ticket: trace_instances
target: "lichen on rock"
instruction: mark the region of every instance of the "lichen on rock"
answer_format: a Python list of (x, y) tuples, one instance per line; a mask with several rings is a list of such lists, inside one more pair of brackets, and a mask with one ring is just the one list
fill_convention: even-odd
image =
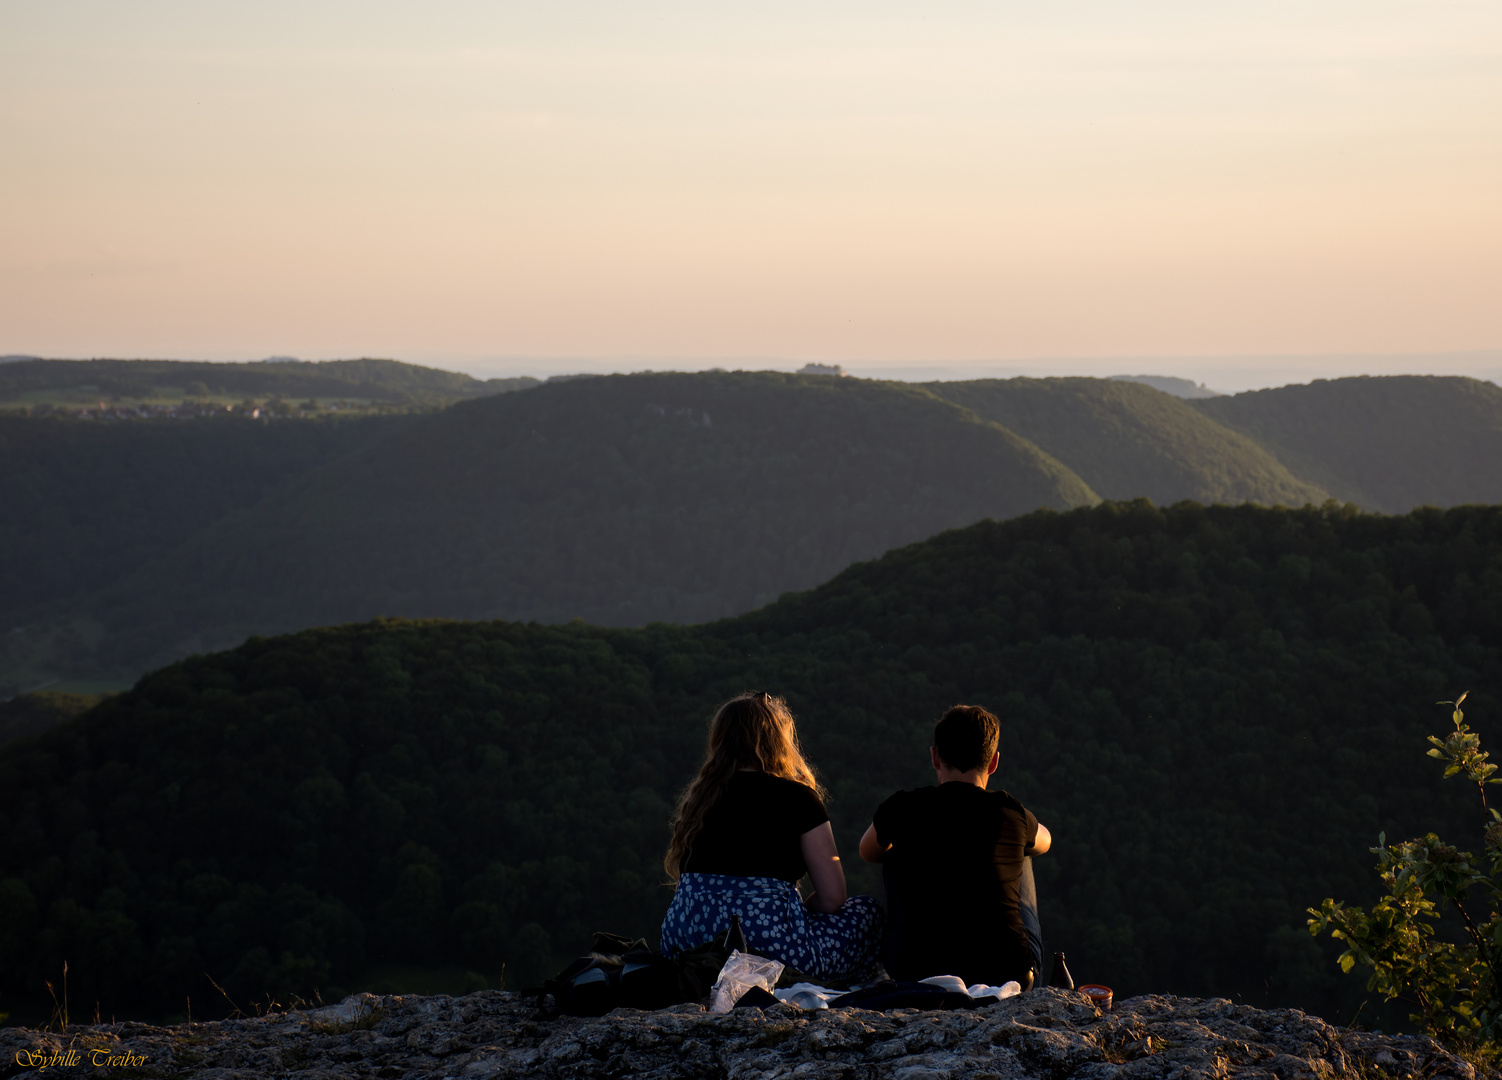
[(1491, 1080), (1426, 1036), (1382, 1036), (1340, 1029), (1296, 1010), (1260, 1010), (1225, 1000), (1148, 996), (1125, 1000), (1105, 1014), (1074, 993), (1045, 987), (975, 1010), (877, 1012), (855, 1009), (804, 1011), (785, 1004), (716, 1016), (693, 1004), (652, 1012), (618, 1009), (602, 1018), (551, 1017), (517, 994), (490, 990), (460, 998), (358, 995), (324, 1009), (168, 1027), (131, 1023), (69, 1028), (65, 1034), (0, 1028), (6, 1075), (86, 1075), (237, 1080), (267, 1077), (373, 1077), (382, 1080), (452, 1077), (467, 1080), (589, 1080), (624, 1077), (724, 1080), (1117, 1080), (1375, 1080), (1380, 1077)]

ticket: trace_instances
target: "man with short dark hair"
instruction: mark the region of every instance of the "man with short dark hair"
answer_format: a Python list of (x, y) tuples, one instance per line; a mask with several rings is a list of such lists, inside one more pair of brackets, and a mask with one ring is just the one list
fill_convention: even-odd
[(889, 909), (882, 958), (893, 979), (912, 980), (937, 975), (955, 975), (967, 982), (997, 985), (1016, 979), (1026, 990), (1042, 968), (1041, 943), (1030, 857), (1043, 854), (1051, 845), (1051, 836), (1031, 812), (1005, 791), (987, 791), (989, 779), (999, 766), (997, 717), (979, 706), (956, 705), (936, 723), (930, 755), (938, 786), (896, 793), (880, 805), (859, 846), (863, 860), (883, 864)]

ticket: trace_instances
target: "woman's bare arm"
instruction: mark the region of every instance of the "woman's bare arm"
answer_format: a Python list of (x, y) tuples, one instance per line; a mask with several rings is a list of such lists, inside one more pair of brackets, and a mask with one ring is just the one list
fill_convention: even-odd
[(846, 883), (830, 823), (827, 821), (800, 836), (801, 849), (815, 891), (806, 901), (813, 910), (826, 913), (838, 911), (843, 905), (847, 897)]

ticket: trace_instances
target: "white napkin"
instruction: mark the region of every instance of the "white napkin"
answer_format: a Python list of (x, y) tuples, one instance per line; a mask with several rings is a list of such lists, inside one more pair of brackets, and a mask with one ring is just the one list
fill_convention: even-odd
[(773, 990), (773, 994), (780, 1001), (792, 1004), (805, 1009), (827, 1009), (829, 1000), (849, 992), (842, 990), (833, 990), (811, 982), (800, 982), (786, 988)]
[[(833, 990), (811, 982), (800, 982), (786, 988), (773, 991), (774, 996), (780, 1001), (806, 1009), (827, 1009), (829, 1001), (848, 992), (844, 990)], [(964, 993), (973, 998), (993, 997), (1007, 998), (1021, 993), (1020, 983), (1012, 980), (998, 987), (980, 983), (967, 985), (956, 976), (943, 975), (926, 978), (918, 981), (939, 986), (953, 992)]]
[(1006, 998), (1022, 993), (1020, 985), (1016, 980), (1006, 982), (999, 987), (981, 983), (967, 985), (958, 976), (942, 975), (925, 978), (919, 981), (925, 983), (936, 985), (953, 992), (964, 993), (973, 998), (991, 997)]

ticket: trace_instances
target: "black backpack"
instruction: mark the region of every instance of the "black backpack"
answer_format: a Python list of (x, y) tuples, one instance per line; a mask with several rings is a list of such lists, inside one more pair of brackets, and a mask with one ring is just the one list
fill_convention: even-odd
[(540, 1008), (549, 997), (558, 1013), (579, 1016), (600, 1016), (618, 1007), (652, 1010), (687, 1002), (696, 1002), (706, 997), (728, 955), (723, 936), (670, 958), (652, 950), (642, 938), (632, 941), (610, 933), (596, 932), (590, 954), (577, 959), (542, 986), (522, 991), (537, 997)]

